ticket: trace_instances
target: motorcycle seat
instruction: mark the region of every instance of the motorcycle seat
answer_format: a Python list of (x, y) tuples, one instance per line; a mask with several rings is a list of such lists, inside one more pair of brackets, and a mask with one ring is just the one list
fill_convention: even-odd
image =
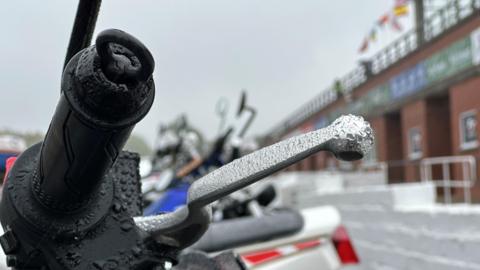
[(211, 224), (209, 228), (199, 241), (194, 244), (191, 248), (208, 252), (214, 252), (270, 240), (288, 236), (298, 232), (303, 228), (304, 223), (303, 218), (297, 211), (291, 210), (282, 210), (269, 213), (261, 217), (242, 217), (218, 222)]

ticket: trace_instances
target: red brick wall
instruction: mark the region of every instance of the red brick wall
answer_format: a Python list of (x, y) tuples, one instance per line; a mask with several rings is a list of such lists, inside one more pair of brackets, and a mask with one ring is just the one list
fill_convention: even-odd
[(433, 98), (427, 100), (427, 109), (426, 114), (427, 128), (426, 141), (427, 145), (425, 157), (446, 156), (451, 155), (451, 143), (450, 109), (448, 96), (445, 97)]
[[(451, 150), (450, 118), (449, 100), (447, 96), (439, 97), (416, 101), (409, 104), (401, 109), (403, 159), (405, 160), (405, 177), (407, 181), (411, 181), (420, 180), (419, 163), (419, 159), (410, 157), (410, 150), (409, 133), (412, 128), (418, 127), (422, 137), (421, 146), (422, 154), (420, 158), (442, 156), (448, 156), (452, 154)], [(435, 179), (441, 176), (441, 172), (435, 168), (433, 175)]]
[(388, 138), (387, 141), (387, 160), (393, 161), (397, 161), (403, 159), (403, 148), (402, 125), (401, 118), (400, 114), (392, 114), (385, 116), (386, 120), (386, 129)]
[(385, 116), (382, 116), (367, 120), (370, 122), (371, 126), (374, 131), (375, 135), (375, 141), (378, 161), (386, 161), (388, 160), (387, 155), (387, 146), (388, 140), (387, 136), (386, 121)]
[(411, 103), (405, 106), (401, 110), (402, 139), (403, 156), (403, 160), (405, 160), (405, 181), (416, 181), (420, 180), (420, 177), (418, 164), (418, 159), (410, 159), (410, 153), (409, 132), (412, 128), (419, 128), (421, 136), (422, 136), (421, 147), (423, 154), (421, 157), (425, 156), (427, 147), (426, 142), (426, 102), (423, 100), (419, 100)]
[(308, 165), (308, 163), (306, 159), (303, 160), (299, 162), (300, 167), (300, 171), (305, 171), (309, 170)]
[(313, 169), (316, 170), (321, 170), (326, 168), (327, 166), (326, 161), (327, 157), (327, 153), (325, 152), (320, 152), (312, 156), (312, 162), (314, 165)]
[(402, 127), (401, 118), (400, 114), (391, 114), (386, 116), (385, 117), (386, 124), (385, 126), (387, 139), (386, 140), (386, 160), (388, 160), (388, 175), (389, 183), (395, 183), (404, 181), (405, 177), (405, 174), (403, 166), (400, 162), (403, 158), (403, 144)]
[[(480, 153), (480, 149), (477, 147), (473, 149), (465, 150), (461, 149), (460, 126), (460, 114), (467, 111), (474, 110), (476, 111), (477, 121), (480, 121), (480, 82), (480, 77), (476, 77), (463, 82), (449, 89), (450, 97), (450, 101), (451, 117), (450, 121), (451, 125), (451, 132), (452, 136), (451, 141), (451, 148), (454, 155), (474, 155), (477, 160), (477, 179), (480, 174), (480, 165), (478, 161), (478, 157)], [(480, 181), (478, 181), (472, 192), (475, 201), (480, 202)], [(454, 170), (454, 178), (462, 178), (461, 170), (458, 165)], [(480, 134), (480, 122), (477, 126), (477, 134)], [(457, 189), (457, 195), (461, 192)]]
[[(449, 99), (447, 94), (446, 96), (427, 99), (426, 124), (427, 128), (425, 137), (427, 146), (425, 155), (425, 157), (452, 156), (451, 147), (450, 112)], [(432, 167), (432, 179), (444, 179), (444, 176), (441, 165)], [(438, 191), (442, 192), (444, 191), (440, 190)]]
[(377, 160), (380, 162), (386, 162), (388, 171), (388, 177), (389, 183), (403, 182), (405, 178), (404, 175), (404, 166), (400, 162), (403, 158), (403, 151), (402, 132), (400, 114), (389, 114), (387, 115), (379, 116), (368, 120), (369, 121), (375, 133), (375, 140), (377, 155)]
[[(450, 89), (451, 122), (452, 138), (451, 143), (452, 141), (451, 147), (454, 153), (458, 155), (472, 155), (470, 154), (479, 155), (479, 149), (477, 148), (472, 150), (464, 151), (460, 148), (460, 135), (459, 118), (461, 113), (471, 110), (477, 110), (477, 118), (477, 120), (479, 116), (478, 111), (480, 111), (480, 76), (463, 82), (455, 86)], [(480, 127), (477, 125), (477, 129)], [(480, 134), (479, 129), (478, 134)]]

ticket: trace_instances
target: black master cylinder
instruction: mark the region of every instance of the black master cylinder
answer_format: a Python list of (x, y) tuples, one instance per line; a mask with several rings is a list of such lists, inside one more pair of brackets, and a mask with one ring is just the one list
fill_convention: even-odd
[(135, 38), (119, 30), (107, 30), (99, 34), (95, 45), (81, 51), (72, 58), (64, 70), (61, 87), (62, 93), (46, 136), (42, 144), (33, 145), (18, 158), (8, 176), (0, 207), (0, 217), (5, 233), (0, 239), (1, 244), (7, 256), (8, 265), (19, 269), (125, 269), (150, 269), (167, 255), (156, 253), (155, 243), (149, 243), (144, 235), (135, 225), (132, 216), (141, 215), (141, 205), (138, 172), (138, 155), (121, 151), (133, 128), (149, 111), (154, 99), (154, 83), (152, 77), (154, 62), (150, 52)]

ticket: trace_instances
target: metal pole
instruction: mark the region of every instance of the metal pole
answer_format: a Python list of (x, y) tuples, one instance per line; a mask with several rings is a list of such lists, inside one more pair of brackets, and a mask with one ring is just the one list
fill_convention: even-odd
[(417, 45), (420, 46), (425, 42), (424, 19), (424, 5), (423, 0), (416, 0), (414, 1), (415, 7), (415, 21), (416, 29), (417, 41)]
[(470, 188), (471, 184), (471, 180), (472, 178), (470, 174), (468, 178), (467, 177), (467, 163), (463, 162), (462, 165), (462, 170), (464, 189), (464, 197), (465, 203), (471, 204)]
[(445, 203), (449, 204), (452, 202), (451, 197), (450, 179), (450, 175), (448, 165), (446, 162), (443, 162), (442, 165), (443, 180), (444, 190), (444, 195)]
[(460, 5), (459, 0), (455, 0), (453, 4), (455, 10), (454, 17), (455, 23), (457, 23), (460, 19), (460, 15), (461, 9)]
[(427, 178), (426, 173), (426, 167), (423, 161), (421, 161), (420, 164), (420, 174), (421, 182), (426, 182)]
[(433, 166), (430, 162), (428, 165), (428, 171), (427, 178), (429, 181), (433, 181), (432, 172), (432, 166)]
[(74, 23), (66, 55), (64, 64), (64, 68), (73, 56), (80, 51), (90, 45), (91, 40), (95, 27), (99, 11), (101, 4), (101, 0), (80, 0), (78, 5)]

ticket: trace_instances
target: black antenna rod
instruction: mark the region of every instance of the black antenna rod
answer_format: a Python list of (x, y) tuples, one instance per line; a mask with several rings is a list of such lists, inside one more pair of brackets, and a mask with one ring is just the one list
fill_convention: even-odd
[(80, 51), (90, 45), (91, 41), (98, 15), (101, 4), (101, 0), (80, 0), (78, 5), (74, 23), (71, 35), (64, 64), (64, 68), (73, 56)]

